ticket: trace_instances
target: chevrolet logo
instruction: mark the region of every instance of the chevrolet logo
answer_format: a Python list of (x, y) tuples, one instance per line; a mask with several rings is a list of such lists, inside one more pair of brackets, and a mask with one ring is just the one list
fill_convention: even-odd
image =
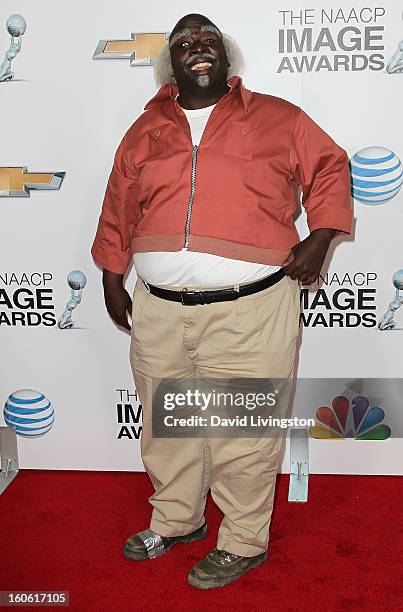
[(100, 40), (94, 53), (93, 59), (130, 59), (130, 66), (147, 65), (153, 65), (155, 57), (166, 44), (169, 37), (169, 32), (155, 33), (131, 33), (131, 39)]
[(30, 197), (30, 189), (39, 190), (50, 190), (59, 189), (64, 178), (66, 172), (27, 172), (27, 167), (0, 167), (0, 197)]

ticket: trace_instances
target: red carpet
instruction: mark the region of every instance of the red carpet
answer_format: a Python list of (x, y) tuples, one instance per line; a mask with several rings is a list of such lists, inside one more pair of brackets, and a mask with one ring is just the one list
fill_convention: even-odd
[(383, 477), (311, 476), (308, 504), (287, 503), (288, 476), (280, 476), (272, 524), (269, 560), (231, 585), (212, 591), (199, 591), (186, 584), (187, 570), (215, 546), (220, 513), (209, 497), (206, 515), (210, 532), (205, 540), (187, 545), (178, 545), (168, 554), (152, 561), (136, 562), (126, 560), (120, 551), (127, 536), (148, 527), (149, 507), (147, 500), (153, 489), (144, 473), (36, 471), (23, 470), (0, 498), (0, 590), (62, 590), (71, 592), (69, 610), (102, 612), (138, 610), (259, 610), (288, 611), (403, 610), (403, 479), (399, 477)]

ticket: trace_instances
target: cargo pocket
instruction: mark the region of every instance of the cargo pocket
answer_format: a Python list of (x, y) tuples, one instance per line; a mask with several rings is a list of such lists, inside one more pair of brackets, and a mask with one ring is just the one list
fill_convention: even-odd
[(148, 132), (148, 137), (149, 153), (150, 157), (155, 157), (170, 156), (172, 152), (172, 130), (170, 129), (171, 125), (170, 123), (165, 123), (155, 127)]

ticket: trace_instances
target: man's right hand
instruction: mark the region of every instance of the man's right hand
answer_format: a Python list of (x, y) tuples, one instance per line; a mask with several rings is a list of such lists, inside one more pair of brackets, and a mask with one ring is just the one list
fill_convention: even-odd
[(128, 313), (131, 314), (132, 308), (132, 301), (128, 292), (125, 290), (123, 281), (124, 275), (115, 273), (104, 269), (103, 272), (103, 281), (105, 305), (110, 316), (116, 324), (130, 331), (131, 327), (128, 321)]

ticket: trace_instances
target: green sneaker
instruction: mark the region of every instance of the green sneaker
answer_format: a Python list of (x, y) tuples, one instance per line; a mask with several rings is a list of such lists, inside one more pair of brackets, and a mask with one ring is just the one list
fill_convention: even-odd
[(202, 560), (191, 569), (188, 575), (188, 584), (199, 589), (210, 589), (227, 585), (238, 579), (246, 572), (262, 563), (267, 559), (268, 551), (253, 557), (244, 557), (222, 550), (215, 548)]
[(145, 560), (154, 558), (162, 555), (169, 551), (175, 544), (182, 543), (188, 543), (199, 540), (204, 538), (207, 532), (207, 525), (205, 524), (190, 534), (180, 536), (168, 537), (162, 536), (150, 529), (138, 533), (128, 538), (123, 549), (123, 553), (126, 558), (133, 560)]

